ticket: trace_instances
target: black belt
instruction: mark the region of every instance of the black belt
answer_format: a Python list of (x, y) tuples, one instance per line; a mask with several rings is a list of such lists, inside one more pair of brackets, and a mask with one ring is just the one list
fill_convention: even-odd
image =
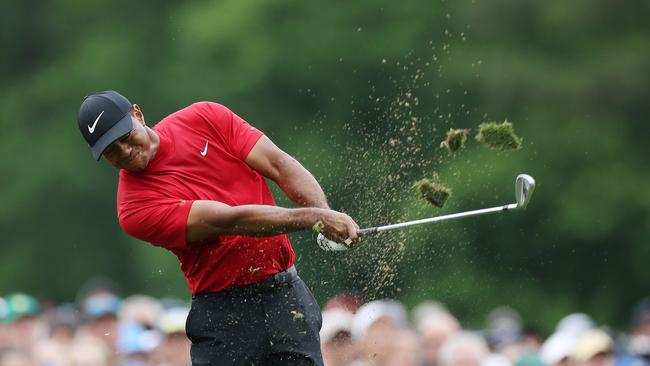
[(239, 287), (231, 287), (218, 292), (202, 292), (193, 296), (193, 298), (213, 295), (238, 294), (256, 293), (265, 292), (288, 284), (298, 278), (296, 267), (292, 266), (284, 271), (268, 277), (258, 282), (252, 284)]
[(245, 289), (256, 292), (261, 292), (270, 290), (292, 282), (294, 280), (298, 278), (297, 270), (296, 270), (295, 266), (291, 266), (291, 267), (284, 271), (268, 277), (256, 283), (242, 287), (234, 288), (233, 289)]

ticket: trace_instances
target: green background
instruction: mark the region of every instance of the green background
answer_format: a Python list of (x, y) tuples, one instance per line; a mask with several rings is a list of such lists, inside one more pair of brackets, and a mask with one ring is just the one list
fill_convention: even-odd
[[(648, 168), (650, 91), (650, 5), (647, 1), (581, 0), (571, 1), (489, 0), (353, 1), (316, 2), (243, 0), (170, 2), (138, 1), (44, 1), (4, 0), (0, 6), (0, 172), (0, 294), (21, 290), (45, 299), (71, 300), (85, 280), (101, 274), (117, 281), (123, 294), (138, 293), (187, 298), (188, 293), (176, 259), (171, 253), (127, 237), (117, 225), (115, 202), (117, 172), (105, 162), (95, 163), (76, 126), (76, 115), (82, 96), (99, 90), (116, 89), (141, 106), (149, 125), (194, 101), (211, 100), (227, 105), (300, 160), (320, 181), (334, 208), (349, 213), (364, 227), (513, 202), (514, 176), (525, 171), (537, 179), (538, 187), (528, 211), (448, 222), (369, 238), (363, 247), (345, 254), (319, 252), (311, 233), (291, 234), (300, 272), (321, 302), (343, 290), (355, 290), (366, 300), (394, 296), (411, 307), (428, 298), (442, 301), (469, 326), (480, 327), (488, 310), (506, 304), (520, 311), (527, 323), (547, 331), (566, 313), (583, 310), (602, 322), (625, 329), (634, 302), (649, 294), (650, 172)], [(525, 140), (522, 150), (510, 153), (492, 152), (471, 139), (464, 150), (452, 156), (438, 147), (449, 127), (474, 129), (482, 122), (507, 120)], [(443, 210), (424, 205), (410, 185), (436, 171), (454, 194)], [(291, 206), (283, 197), (278, 203)]]

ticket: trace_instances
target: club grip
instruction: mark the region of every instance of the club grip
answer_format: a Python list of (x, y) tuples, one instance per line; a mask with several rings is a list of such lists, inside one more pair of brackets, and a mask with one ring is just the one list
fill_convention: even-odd
[(377, 227), (373, 227), (371, 228), (362, 229), (358, 231), (357, 230), (357, 235), (360, 237), (377, 233), (378, 232)]

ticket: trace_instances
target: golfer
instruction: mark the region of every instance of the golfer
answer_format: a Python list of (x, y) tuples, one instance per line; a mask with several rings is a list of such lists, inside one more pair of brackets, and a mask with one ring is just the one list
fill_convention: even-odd
[[(117, 195), (118, 224), (130, 235), (171, 251), (177, 256), (193, 296), (191, 310), (186, 323), (187, 334), (192, 343), (191, 356), (193, 365), (323, 365), (318, 336), (322, 320), (318, 304), (294, 268), (295, 256), (286, 233), (318, 227), (327, 238), (340, 242), (350, 239), (356, 243), (358, 225), (347, 215), (329, 209), (324, 193), (314, 177), (294, 159), (277, 147), (260, 131), (222, 105), (209, 102), (195, 103), (164, 118), (152, 128), (148, 127), (140, 107), (115, 91), (104, 91), (85, 97), (78, 112), (78, 126), (96, 161), (103, 157), (120, 171)], [(288, 197), (303, 208), (289, 209), (277, 207), (264, 177), (274, 181)]]

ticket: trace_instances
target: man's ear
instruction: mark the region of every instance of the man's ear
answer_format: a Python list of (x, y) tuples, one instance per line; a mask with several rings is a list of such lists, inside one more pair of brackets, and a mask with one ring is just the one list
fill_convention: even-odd
[(145, 121), (144, 116), (140, 108), (137, 104), (133, 104), (132, 111), (134, 115), (142, 125), (145, 125)]

